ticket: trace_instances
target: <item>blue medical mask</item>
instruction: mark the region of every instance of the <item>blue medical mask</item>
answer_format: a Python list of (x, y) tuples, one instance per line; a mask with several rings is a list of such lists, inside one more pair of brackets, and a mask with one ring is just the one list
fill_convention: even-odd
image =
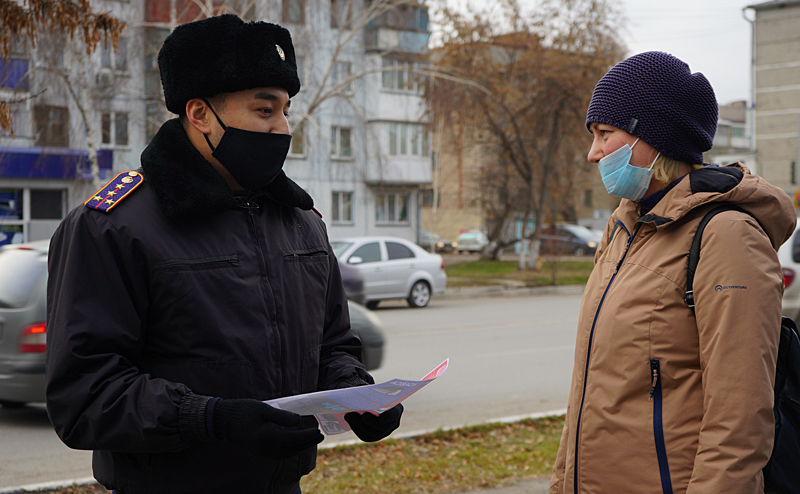
[(642, 199), (650, 184), (653, 172), (653, 166), (660, 153), (659, 152), (648, 169), (631, 165), (629, 161), (632, 155), (632, 148), (639, 141), (638, 137), (632, 146), (625, 144), (599, 161), (598, 166), (602, 180), (609, 194), (634, 201), (638, 201)]

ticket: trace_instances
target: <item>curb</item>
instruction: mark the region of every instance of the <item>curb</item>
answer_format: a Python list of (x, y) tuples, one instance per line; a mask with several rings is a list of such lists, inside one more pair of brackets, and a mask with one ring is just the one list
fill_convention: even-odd
[(490, 285), (492, 286), (468, 287), (457, 287), (445, 289), (445, 293), (434, 295), (434, 299), (447, 300), (466, 298), (526, 296), (535, 295), (582, 295), (586, 285), (566, 285), (534, 287), (512, 288), (502, 285)]
[[(512, 423), (527, 419), (536, 419), (553, 416), (566, 415), (566, 409), (558, 409), (549, 411), (491, 419), (477, 423), (471, 424), (466, 424), (426, 430), (415, 431), (390, 436), (394, 439), (404, 439), (432, 433), (438, 431), (449, 431), (473, 426), (497, 423)], [(40, 492), (44, 490), (52, 490), (70, 487), (74, 485), (81, 486), (99, 484), (93, 477), (88, 478), (72, 479), (25, 485), (13, 487), (0, 488), (0, 494), (19, 494), (35, 492)], [(331, 449), (337, 447), (358, 444), (362, 443), (362, 441), (356, 439), (328, 445), (320, 445), (318, 449)]]
[(92, 477), (88, 477), (86, 478), (71, 479), (18, 486), (14, 487), (0, 488), (0, 494), (16, 494), (34, 492), (40, 492), (46, 490), (52, 490), (70, 487), (74, 485), (81, 486), (93, 485), (99, 483)]

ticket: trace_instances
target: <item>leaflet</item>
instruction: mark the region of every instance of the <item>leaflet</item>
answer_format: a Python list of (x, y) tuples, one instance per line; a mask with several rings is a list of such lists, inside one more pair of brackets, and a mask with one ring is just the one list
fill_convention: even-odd
[(340, 434), (352, 429), (344, 418), (345, 414), (351, 412), (380, 414), (400, 403), (430, 383), (446, 371), (449, 362), (448, 358), (419, 381), (394, 379), (378, 384), (323, 391), (269, 400), (264, 402), (274, 407), (303, 415), (314, 415), (318, 421), (322, 430), (329, 435)]

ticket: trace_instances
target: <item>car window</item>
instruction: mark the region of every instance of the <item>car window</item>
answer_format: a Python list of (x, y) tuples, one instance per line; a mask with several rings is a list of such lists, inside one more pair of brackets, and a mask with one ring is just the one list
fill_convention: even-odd
[(331, 244), (334, 254), (339, 259), (343, 254), (353, 243), (351, 242), (332, 242)]
[(24, 307), (30, 299), (37, 282), (46, 270), (46, 257), (36, 250), (25, 250), (13, 248), (0, 251), (0, 307), (9, 308), (17, 308)]
[(378, 242), (371, 242), (373, 243), (368, 243), (358, 248), (350, 257), (360, 257), (363, 263), (374, 262), (381, 260), (381, 256), (380, 247)]
[(413, 252), (406, 246), (396, 242), (392, 242), (386, 241), (386, 246), (389, 260), (412, 258), (416, 257)]

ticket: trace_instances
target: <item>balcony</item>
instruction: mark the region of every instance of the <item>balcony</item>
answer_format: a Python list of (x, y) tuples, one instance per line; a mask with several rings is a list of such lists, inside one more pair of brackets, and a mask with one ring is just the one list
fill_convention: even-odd
[(366, 28), (365, 41), (365, 47), (367, 51), (389, 51), (418, 54), (426, 54), (428, 51), (428, 44), (430, 33), (425, 31), (416, 31), (402, 30), (379, 26), (370, 26)]

